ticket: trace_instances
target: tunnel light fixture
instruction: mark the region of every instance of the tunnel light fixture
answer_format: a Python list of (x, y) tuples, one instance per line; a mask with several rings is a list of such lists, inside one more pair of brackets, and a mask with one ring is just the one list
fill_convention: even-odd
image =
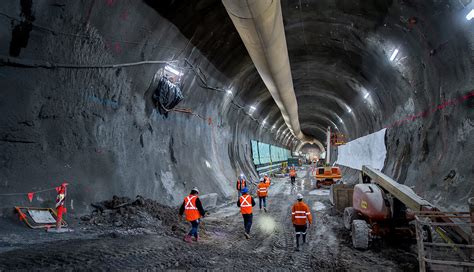
[(231, 89), (227, 89), (226, 92), (228, 95), (232, 95), (233, 94)]
[(252, 114), (256, 109), (256, 107), (254, 106), (250, 106), (249, 114)]
[(264, 126), (266, 124), (266, 120), (263, 120), (262, 122), (262, 126)]
[(474, 18), (474, 9), (473, 9), (466, 15), (466, 19), (470, 21), (470, 20)]
[(390, 61), (393, 61), (395, 59), (399, 52), (399, 49), (395, 49), (392, 54), (390, 58)]
[(352, 112), (352, 109), (350, 107), (346, 105), (347, 112), (350, 113)]
[(169, 65), (166, 65), (165, 68), (165, 70), (177, 76), (182, 76), (183, 74), (183, 73), (177, 70)]
[(369, 93), (367, 91), (364, 96), (364, 99), (367, 99), (369, 97)]
[(211, 164), (206, 160), (205, 159), (205, 163), (208, 168), (211, 168)]

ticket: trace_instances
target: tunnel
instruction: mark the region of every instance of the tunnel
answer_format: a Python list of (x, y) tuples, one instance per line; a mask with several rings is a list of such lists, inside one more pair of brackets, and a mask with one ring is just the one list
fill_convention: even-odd
[[(285, 178), (274, 176), (272, 186), (282, 189), (279, 194), (269, 197), (269, 214), (279, 198), (288, 202), (272, 218), (254, 217), (254, 229), (261, 231), (246, 244), (225, 230), (232, 221), (242, 231), (240, 213), (228, 219), (238, 199), (235, 184), (241, 174), (258, 185), (261, 175), (253, 160), (252, 140), (295, 153), (334, 154), (328, 164), (337, 164), (338, 148), (326, 145), (328, 127), (335, 133), (343, 134), (347, 143), (384, 129), (386, 156), (381, 171), (442, 210), (467, 210), (467, 200), (474, 195), (474, 139), (474, 83), (473, 78), (474, 34), (474, 3), (470, 0), (277, 0), (270, 1), (185, 0), (43, 0), (11, 0), (0, 3), (0, 78), (2, 89), (0, 100), (0, 217), (4, 234), (0, 241), (0, 270), (31, 269), (50, 270), (60, 268), (122, 270), (136, 269), (315, 270), (418, 270), (414, 244), (358, 251), (350, 247), (350, 234), (330, 230), (336, 223), (317, 225), (334, 217), (313, 210), (315, 227), (308, 239), (319, 237), (318, 244), (300, 252), (293, 252), (293, 224), (269, 234), (260, 225), (271, 225), (291, 211), (290, 205), (295, 199)], [(107, 200), (128, 202), (124, 198), (153, 204), (161, 225), (160, 230), (149, 234), (141, 224), (125, 229), (118, 223), (106, 231), (91, 230), (81, 224), (104, 207), (100, 202)], [(29, 229), (20, 221), (14, 207), (54, 207), (57, 185), (68, 183), (66, 218), (75, 232), (56, 234)], [(202, 219), (202, 245), (189, 245), (172, 235), (175, 228), (189, 228), (184, 222), (176, 222), (172, 231), (165, 227), (167, 218), (177, 219), (179, 207), (192, 188), (197, 188), (204, 204), (213, 206), (208, 220)], [(172, 109), (158, 105), (155, 98), (162, 74), (173, 73), (182, 97)], [(245, 18), (232, 8), (261, 5), (262, 13)], [(344, 181), (354, 184), (358, 182), (359, 171), (340, 165)], [(302, 183), (311, 180), (308, 166), (297, 170)], [(252, 44), (245, 39), (266, 43), (261, 52), (251, 53)], [(257, 26), (254, 37), (250, 29), (238, 25), (250, 19)], [(304, 190), (300, 191), (308, 201), (318, 201), (319, 195)], [(266, 33), (283, 38), (280, 48), (277, 39), (265, 41)], [(262, 29), (265, 24), (278, 25), (280, 12), (282, 28)], [(287, 63), (286, 77), (282, 77), (280, 63)], [(275, 23), (267, 13), (274, 7), (276, 11)], [(125, 211), (124, 207), (115, 209), (122, 215)], [(97, 228), (106, 223), (94, 221)], [(286, 182), (278, 186), (278, 177)], [(270, 237), (258, 242), (260, 236)]]

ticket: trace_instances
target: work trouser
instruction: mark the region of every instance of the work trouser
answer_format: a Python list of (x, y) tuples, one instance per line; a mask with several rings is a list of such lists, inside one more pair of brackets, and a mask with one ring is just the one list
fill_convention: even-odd
[(192, 227), (188, 235), (193, 236), (197, 238), (198, 238), (198, 230), (200, 222), (200, 220), (198, 219), (190, 222)]
[(304, 225), (294, 225), (295, 230), (296, 234), (296, 244), (298, 248), (299, 246), (299, 239), (300, 235), (302, 235), (303, 241), (304, 244), (306, 241), (306, 234), (307, 226), (306, 224)]
[(294, 184), (296, 179), (296, 177), (292, 177), (294, 176), (290, 177), (291, 179), (291, 183)]
[(253, 215), (251, 214), (242, 214), (244, 220), (244, 224), (245, 232), (248, 234), (250, 234), (250, 231), (252, 224)]
[(263, 201), (263, 205), (266, 209), (266, 196), (264, 197), (259, 197), (259, 206), (261, 210), (262, 208), (262, 203)]

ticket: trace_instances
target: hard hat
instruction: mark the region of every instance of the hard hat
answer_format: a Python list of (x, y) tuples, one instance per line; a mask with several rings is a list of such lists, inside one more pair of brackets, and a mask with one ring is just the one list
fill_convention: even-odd
[(68, 185), (70, 185), (66, 182), (65, 182), (61, 184), (61, 186), (66, 187)]
[(241, 178), (244, 178), (244, 174), (242, 172), (240, 175)]
[(248, 193), (248, 189), (249, 188), (245, 187), (241, 190), (241, 193)]
[(263, 175), (266, 176), (268, 176), (268, 174)]
[(303, 199), (303, 195), (300, 193), (298, 193), (297, 196), (297, 200), (302, 200)]
[(264, 178), (260, 178), (260, 182), (263, 182), (264, 180)]
[(191, 190), (196, 192), (199, 193), (199, 191), (197, 187), (195, 187)]

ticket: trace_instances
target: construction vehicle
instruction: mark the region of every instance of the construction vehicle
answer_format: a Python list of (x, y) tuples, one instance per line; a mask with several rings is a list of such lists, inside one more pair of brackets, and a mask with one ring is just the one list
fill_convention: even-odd
[(334, 184), (342, 182), (342, 176), (341, 171), (339, 167), (331, 166), (329, 165), (330, 161), (331, 141), (331, 131), (329, 126), (327, 132), (327, 145), (325, 162), (326, 162), (325, 166), (315, 168), (314, 174), (316, 181), (315, 185), (318, 189), (324, 186), (330, 186)]
[(315, 176), (316, 180), (316, 188), (320, 188), (323, 186), (330, 186), (337, 183), (341, 183), (342, 177), (341, 171), (339, 167), (333, 167), (327, 166), (325, 167), (317, 167)]
[[(434, 212), (439, 211), (436, 207), (416, 194), (412, 189), (405, 185), (398, 183), (378, 170), (368, 166), (363, 166), (359, 179), (360, 183), (354, 186), (352, 198), (352, 207), (345, 207), (343, 216), (344, 226), (351, 231), (353, 246), (358, 249), (367, 249), (371, 240), (389, 235), (399, 235), (415, 237), (416, 231), (413, 221), (417, 212)], [(442, 225), (434, 231), (441, 233), (452, 242), (467, 243), (471, 238), (462, 228), (447, 226), (449, 224), (440, 224)], [(448, 217), (440, 217), (431, 219), (442, 222), (452, 223)], [(423, 236), (428, 240), (431, 235), (432, 229), (425, 228)]]

